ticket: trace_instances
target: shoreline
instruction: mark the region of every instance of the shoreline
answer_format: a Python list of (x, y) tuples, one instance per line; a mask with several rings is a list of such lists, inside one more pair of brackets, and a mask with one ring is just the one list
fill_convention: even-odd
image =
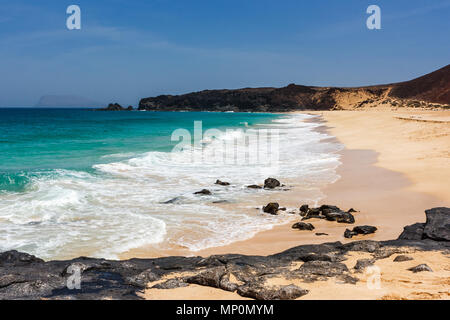
[[(431, 180), (427, 186), (410, 171), (397, 167), (397, 160), (393, 165), (387, 160), (390, 147), (380, 148), (383, 143), (390, 145), (390, 141), (383, 140), (383, 134), (395, 135), (394, 127), (401, 131), (396, 122), (406, 122), (406, 126), (414, 128), (418, 126), (429, 125), (433, 126), (433, 130), (447, 126), (440, 134), (443, 139), (450, 134), (449, 110), (437, 111), (409, 110), (397, 112), (390, 110), (376, 109), (360, 111), (318, 111), (296, 112), (321, 116), (324, 130), (346, 147), (340, 152), (341, 156), (341, 164), (336, 171), (340, 178), (322, 190), (325, 196), (319, 204), (335, 205), (344, 210), (353, 208), (359, 211), (354, 214), (356, 221), (354, 225), (375, 225), (378, 229), (375, 234), (355, 237), (348, 239), (343, 237), (344, 229), (353, 225), (341, 224), (315, 219), (306, 220), (317, 228), (313, 231), (299, 231), (291, 228), (292, 223), (276, 226), (270, 230), (260, 232), (252, 238), (225, 246), (206, 249), (193, 253), (202, 256), (231, 253), (270, 255), (302, 244), (317, 244), (334, 241), (345, 243), (358, 240), (375, 240), (380, 241), (397, 238), (403, 230), (403, 226), (426, 221), (422, 211), (432, 207), (450, 206), (450, 190), (445, 188), (445, 182), (450, 180), (450, 158), (428, 159), (432, 162), (443, 161), (449, 165), (437, 166), (439, 171), (430, 176)], [(359, 115), (370, 123), (372, 119), (367, 119), (367, 114), (382, 115), (381, 119), (375, 122), (374, 127), (379, 125), (379, 121), (393, 121), (385, 124), (388, 128), (379, 135), (380, 141), (372, 140), (372, 145), (362, 148), (366, 138), (363, 134), (371, 127), (367, 125), (348, 128), (349, 122), (356, 124)], [(414, 158), (419, 152), (409, 154), (412, 168), (418, 167), (428, 172), (430, 166), (421, 164), (421, 159)], [(280, 206), (284, 206), (295, 195), (295, 191), (288, 191), (281, 198)], [(405, 120), (407, 116), (424, 118), (420, 122), (412, 121), (410, 126)], [(315, 236), (316, 232), (328, 233), (328, 236)], [(415, 143), (413, 139), (404, 149), (411, 148)], [(450, 142), (447, 142), (448, 148), (443, 150), (450, 150)], [(298, 207), (303, 204), (299, 198)], [(422, 144), (427, 145), (426, 139)], [(449, 179), (442, 178), (447, 175)], [(402, 114), (401, 118), (397, 114)]]
[[(320, 200), (320, 204), (336, 205), (344, 210), (353, 208), (359, 211), (354, 214), (356, 221), (354, 225), (374, 225), (379, 229), (375, 234), (355, 237), (350, 240), (343, 237), (344, 229), (353, 225), (341, 224), (315, 219), (306, 221), (315, 225), (315, 231), (299, 231), (291, 228), (292, 222), (275, 226), (269, 230), (259, 232), (249, 239), (234, 242), (224, 246), (213, 247), (197, 251), (192, 251), (183, 248), (163, 251), (150, 251), (143, 248), (132, 250), (121, 255), (121, 259), (136, 257), (156, 257), (176, 255), (187, 256), (205, 256), (231, 253), (261, 255), (273, 254), (301, 244), (317, 244), (332, 241), (346, 242), (363, 239), (372, 240), (386, 240), (396, 238), (402, 231), (404, 226), (424, 220), (423, 211), (428, 208), (449, 205), (450, 193), (442, 188), (441, 173), (430, 177), (429, 184), (437, 185), (432, 190), (440, 189), (439, 193), (418, 189), (415, 180), (410, 177), (415, 175), (409, 171), (407, 165), (405, 170), (392, 170), (390, 161), (383, 161), (389, 151), (378, 147), (390, 144), (391, 136), (402, 130), (397, 122), (409, 125), (409, 121), (395, 118), (398, 113), (388, 110), (357, 111), (295, 112), (312, 114), (321, 116), (323, 125), (317, 129), (324, 130), (344, 145), (345, 149), (341, 151), (341, 165), (336, 169), (341, 178), (323, 189), (324, 198)], [(272, 197), (267, 195), (262, 205), (272, 201), (280, 202), (280, 206), (297, 207), (303, 204), (301, 197), (296, 196), (295, 188)], [(363, 136), (372, 121), (376, 127), (380, 121), (385, 123), (386, 129), (379, 132), (377, 144)], [(412, 127), (427, 125), (446, 127), (447, 123), (428, 123), (411, 121)], [(422, 163), (415, 158), (417, 154), (411, 152), (405, 154), (409, 157), (410, 167), (414, 168), (413, 164)], [(411, 110), (403, 111), (407, 115), (423, 116), (431, 112)], [(434, 121), (438, 117), (448, 117), (450, 111), (432, 111)], [(403, 141), (405, 151), (416, 145), (416, 141)], [(431, 141), (424, 140), (417, 143), (425, 150)], [(316, 236), (315, 232), (327, 233), (327, 236)], [(369, 122), (360, 125), (359, 118)], [(300, 221), (300, 216), (296, 215), (294, 222)], [(374, 114), (381, 119), (371, 119)], [(449, 134), (445, 130), (440, 134)], [(349, 128), (349, 121), (354, 126)], [(360, 149), (362, 143), (366, 147)], [(437, 160), (445, 161), (445, 157)], [(419, 127), (419, 133), (424, 129)], [(443, 174), (449, 174), (448, 170)]]

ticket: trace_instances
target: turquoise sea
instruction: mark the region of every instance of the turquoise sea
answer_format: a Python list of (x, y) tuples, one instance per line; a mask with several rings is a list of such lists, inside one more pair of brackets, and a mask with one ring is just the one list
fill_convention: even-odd
[(112, 158), (126, 158), (138, 153), (151, 151), (170, 152), (177, 142), (170, 139), (172, 132), (179, 128), (184, 128), (193, 132), (193, 121), (202, 121), (203, 129), (214, 128), (242, 128), (245, 121), (251, 126), (256, 123), (267, 123), (281, 116), (270, 114), (227, 113), (192, 112), (187, 113), (169, 112), (105, 112), (86, 109), (60, 109), (6, 108), (0, 110), (0, 191), (25, 191), (29, 185), (30, 180), (40, 175), (52, 174), (55, 169), (77, 170), (93, 173), (92, 165), (110, 162)]
[[(283, 217), (261, 217), (212, 205), (218, 201), (240, 201), (253, 193), (244, 187), (248, 184), (260, 183), (273, 172), (261, 170), (259, 163), (216, 163), (209, 158), (200, 163), (192, 161), (192, 155), (200, 150), (194, 149), (172, 151), (179, 141), (171, 141), (174, 130), (181, 129), (194, 133), (194, 121), (201, 121), (203, 131), (215, 128), (219, 134), (212, 139), (202, 139), (201, 147), (219, 155), (229, 152), (224, 146), (226, 141), (234, 141), (236, 150), (245, 150), (246, 144), (238, 139), (243, 133), (277, 129), (277, 151), (280, 155), (275, 174), (280, 178), (299, 175), (304, 186), (312, 190), (312, 197), (319, 198), (322, 184), (337, 179), (334, 170), (339, 163), (338, 144), (322, 141), (329, 136), (314, 129), (319, 125), (308, 120), (313, 116), (305, 115), (193, 112), (107, 112), (79, 109), (0, 108), (0, 251), (14, 249), (32, 253), (44, 258), (66, 258), (81, 255), (112, 257), (130, 249), (153, 244), (168, 244), (198, 250), (250, 237), (256, 232), (283, 222)], [(215, 178), (233, 182), (229, 187), (219, 188), (214, 186)], [(192, 193), (204, 188), (212, 189), (213, 194), (204, 198)], [(274, 151), (254, 149), (264, 158), (273, 155)]]

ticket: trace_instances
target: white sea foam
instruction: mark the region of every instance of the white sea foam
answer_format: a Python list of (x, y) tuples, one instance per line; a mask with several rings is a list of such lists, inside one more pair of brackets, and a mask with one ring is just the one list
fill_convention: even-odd
[[(34, 178), (28, 190), (22, 193), (8, 193), (0, 195), (0, 251), (14, 249), (30, 252), (44, 258), (63, 258), (84, 255), (115, 258), (121, 252), (144, 245), (165, 242), (195, 250), (226, 244), (251, 237), (258, 231), (269, 229), (291, 218), (286, 215), (272, 216), (257, 212), (250, 214), (238, 209), (225, 210), (212, 205), (212, 201), (227, 199), (241, 202), (250, 194), (263, 191), (248, 190), (245, 185), (259, 183), (273, 173), (278, 179), (296, 178), (298, 185), (307, 190), (311, 200), (317, 200), (321, 197), (320, 187), (337, 179), (335, 169), (339, 164), (338, 143), (321, 141), (329, 136), (314, 130), (320, 124), (301, 121), (313, 117), (309, 115), (290, 115), (269, 124), (250, 127), (245, 134), (251, 135), (261, 128), (277, 128), (280, 134), (274, 137), (279, 147), (279, 161), (276, 167), (262, 166), (257, 163), (219, 163), (208, 157), (200, 163), (191, 161), (202, 151), (198, 148), (188, 148), (178, 152), (150, 152), (139, 155), (120, 154), (110, 157), (114, 162), (94, 166), (95, 174), (57, 169), (53, 174)], [(228, 150), (224, 149), (224, 141), (236, 140), (237, 152), (245, 152), (246, 146), (238, 141), (244, 131), (228, 131), (217, 137), (202, 140), (203, 153), (227, 156)], [(214, 192), (212, 196), (197, 196), (192, 193), (206, 187)], [(232, 182), (231, 186), (225, 187), (212, 185), (217, 178)], [(259, 148), (257, 152), (263, 157), (268, 157), (267, 150)]]

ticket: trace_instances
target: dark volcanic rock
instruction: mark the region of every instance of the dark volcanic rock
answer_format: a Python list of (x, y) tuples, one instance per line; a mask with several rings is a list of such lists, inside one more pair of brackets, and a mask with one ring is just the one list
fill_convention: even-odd
[(230, 184), (229, 182), (225, 182), (220, 180), (216, 180), (215, 184), (225, 186), (231, 185)]
[(267, 213), (269, 213), (273, 215), (276, 215), (279, 209), (279, 204), (277, 203), (268, 203), (267, 205), (263, 207), (263, 211)]
[(194, 276), (190, 277), (185, 280), (188, 283), (196, 284), (204, 286), (208, 286), (218, 288), (220, 288), (220, 282), (223, 276), (225, 275), (226, 271), (225, 267), (221, 266), (213, 268), (212, 268), (202, 272)]
[(401, 262), (415, 260), (411, 257), (406, 255), (399, 255), (392, 261), (397, 262)]
[(416, 240), (429, 239), (437, 241), (450, 241), (450, 208), (441, 207), (430, 209), (425, 211), (426, 215), (426, 223), (418, 223), (404, 227), (404, 230), (401, 234), (398, 239), (401, 240)]
[(210, 191), (206, 189), (201, 189), (203, 190), (194, 193), (194, 194), (205, 195), (210, 195), (212, 194), (211, 191)]
[(182, 198), (180, 197), (177, 197), (173, 198), (169, 200), (162, 202), (164, 204), (171, 204), (178, 203), (182, 201)]
[(120, 104), (116, 103), (110, 103), (106, 108), (98, 109), (96, 110), (101, 111), (124, 111), (124, 110), (128, 111), (132, 111), (133, 109), (132, 105), (125, 109)]
[(323, 215), (326, 215), (333, 212), (340, 212), (342, 211), (339, 207), (331, 205), (322, 205), (319, 209)]
[(248, 185), (247, 188), (256, 189), (261, 189), (264, 187), (257, 185)]
[(238, 288), (237, 293), (242, 296), (252, 298), (258, 300), (292, 300), (307, 294), (309, 290), (305, 290), (297, 286), (291, 284), (286, 286), (276, 287), (265, 287), (260, 284), (249, 283)]
[(230, 201), (223, 199), (224, 200), (220, 200), (212, 201), (212, 203), (217, 204), (225, 203), (229, 203)]
[(361, 234), (365, 235), (369, 234), (374, 233), (376, 232), (377, 228), (373, 226), (364, 225), (362, 226), (357, 226), (353, 228), (353, 231), (357, 233), (357, 234)]
[(345, 264), (337, 262), (323, 261), (318, 260), (314, 261), (309, 261), (304, 263), (297, 271), (302, 274), (313, 275), (319, 275), (323, 276), (330, 277), (343, 274), (344, 272), (348, 272), (348, 269)]
[(426, 264), (421, 264), (414, 267), (407, 269), (415, 273), (420, 272), (425, 272), (423, 271), (432, 272), (434, 271)]
[(309, 230), (311, 231), (315, 229), (313, 225), (309, 223), (298, 222), (292, 225), (293, 230), (294, 229), (305, 230)]
[(355, 221), (354, 216), (350, 213), (342, 211), (337, 211), (328, 212), (324, 214), (324, 215), (328, 221), (337, 221), (338, 223), (342, 223), (353, 224)]
[(321, 215), (321, 213), (320, 208), (309, 208), (306, 213), (302, 212), (299, 214), (304, 217), (303, 218), (302, 220), (306, 220), (314, 218), (319, 219), (325, 219), (325, 216)]
[(151, 270), (146, 270), (136, 275), (135, 275), (125, 278), (126, 283), (137, 287), (146, 288), (147, 284), (150, 282), (155, 281), (161, 279), (159, 278), (161, 277), (156, 274), (150, 269)]
[(357, 235), (357, 233), (348, 229), (347, 228), (344, 232), (344, 237), (347, 238), (351, 238), (356, 235)]
[(152, 286), (152, 288), (159, 289), (173, 289), (181, 287), (185, 287), (189, 285), (189, 284), (179, 279), (170, 279), (166, 281)]
[(28, 265), (34, 263), (42, 263), (45, 261), (32, 255), (25, 253), (19, 252), (15, 250), (14, 250), (6, 252), (0, 253), (0, 267), (6, 267), (10, 265), (13, 266), (19, 266)]
[(317, 236), (326, 236), (330, 234), (319, 232), (314, 234)]
[(425, 211), (426, 215), (426, 221), (425, 226), (423, 232), (424, 238), (428, 238), (437, 241), (450, 241), (450, 208), (441, 207), (430, 209)]
[(368, 267), (374, 265), (374, 264), (376, 260), (374, 259), (358, 259), (356, 264), (354, 267), (354, 268), (356, 271), (357, 272), (362, 272)]
[(280, 183), (277, 179), (273, 178), (267, 178), (264, 182), (264, 188), (267, 189), (273, 189), (280, 186), (281, 185)]
[(415, 224), (407, 226), (404, 227), (404, 231), (401, 233), (398, 239), (409, 240), (422, 240), (423, 233), (425, 225), (424, 223), (415, 223)]
[(335, 277), (337, 278), (335, 279), (339, 280), (344, 283), (351, 284), (355, 284), (359, 281), (358, 279), (347, 274), (343, 274)]
[(373, 233), (378, 229), (376, 227), (364, 225), (365, 226), (357, 226), (353, 228), (353, 230), (346, 229), (344, 233), (344, 237), (347, 238), (351, 238), (356, 235), (360, 234), (365, 235)]
[[(259, 299), (293, 299), (307, 293), (306, 290), (292, 286), (271, 286), (268, 280), (274, 277), (279, 277), (289, 281), (301, 280), (307, 282), (331, 279), (348, 283), (356, 283), (357, 279), (352, 277), (343, 261), (356, 252), (369, 253), (372, 259), (384, 259), (392, 255), (418, 251), (436, 250), (448, 255), (450, 251), (450, 241), (437, 241), (427, 238), (419, 240), (403, 240), (375, 241), (369, 240), (355, 241), (344, 244), (337, 242), (297, 246), (276, 254), (267, 256), (249, 256), (236, 254), (216, 255), (205, 258), (199, 257), (167, 257), (152, 259), (134, 259), (119, 261), (80, 257), (76, 259), (65, 261), (44, 261), (31, 255), (14, 251), (0, 253), (0, 299), (142, 299), (136, 293), (169, 275), (171, 279), (154, 285), (153, 288), (166, 289), (181, 287), (191, 283), (218, 288), (222, 290), (236, 291), (243, 296)], [(69, 289), (67, 285), (71, 280), (73, 269), (79, 269), (81, 289)], [(364, 260), (359, 260), (355, 266), (357, 271), (370, 264)], [(410, 271), (431, 271), (427, 265), (418, 265)], [(298, 269), (292, 270), (293, 263), (304, 262)]]
[(301, 206), (299, 210), (301, 211), (299, 212), (306, 214), (308, 212), (309, 206), (306, 204), (305, 204)]

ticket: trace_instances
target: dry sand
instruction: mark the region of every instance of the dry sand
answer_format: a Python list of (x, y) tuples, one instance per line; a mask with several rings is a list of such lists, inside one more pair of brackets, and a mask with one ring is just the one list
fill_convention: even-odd
[[(294, 284), (310, 292), (297, 300), (337, 300), (353, 299), (366, 300), (371, 299), (396, 300), (411, 299), (415, 300), (422, 299), (437, 299), (446, 300), (450, 299), (450, 257), (438, 252), (423, 252), (417, 251), (406, 254), (414, 259), (402, 262), (393, 262), (397, 254), (388, 258), (377, 260), (374, 265), (375, 266), (358, 273), (354, 268), (357, 260), (371, 258), (370, 254), (352, 252), (344, 263), (350, 271), (352, 276), (360, 280), (355, 284), (348, 284), (333, 278), (327, 281), (306, 282), (300, 279), (288, 279), (275, 276), (266, 280), (266, 287)], [(189, 275), (176, 273), (157, 282), (150, 283), (147, 289), (139, 294), (146, 299), (159, 300), (236, 300), (247, 299), (240, 296), (236, 293), (214, 288), (195, 285), (173, 289), (154, 289), (149, 287), (172, 278)], [(412, 273), (409, 269), (425, 262), (434, 272), (428, 272)], [(302, 262), (294, 262), (292, 269), (300, 268)]]
[[(324, 189), (326, 197), (320, 202), (336, 205), (344, 209), (355, 208), (361, 212), (355, 213), (356, 225), (375, 225), (379, 230), (373, 235), (355, 237), (351, 240), (365, 239), (384, 240), (397, 238), (405, 225), (425, 221), (424, 209), (440, 206), (450, 206), (450, 111), (424, 111), (408, 110), (398, 111), (374, 109), (367, 111), (340, 111), (310, 112), (322, 116), (328, 131), (347, 147), (342, 152), (342, 164), (337, 171), (342, 178)], [(397, 264), (388, 259), (377, 261), (382, 269), (383, 290), (368, 290), (363, 279), (358, 285), (338, 284), (331, 281), (300, 286), (312, 291), (302, 299), (391, 299), (448, 298), (450, 270), (449, 258), (439, 253), (415, 253), (417, 260), (402, 263), (402, 266), (427, 262), (437, 272), (415, 274), (403, 268), (397, 268)], [(176, 250), (164, 254), (195, 255), (207, 256), (213, 254), (236, 253), (256, 255), (266, 255), (276, 253), (297, 245), (335, 241), (348, 242), (343, 236), (346, 225), (313, 219), (309, 221), (317, 228), (313, 231), (300, 231), (291, 229), (291, 223), (260, 233), (248, 240), (236, 242), (226, 246), (207, 249), (199, 252)], [(148, 289), (144, 296), (151, 299), (198, 299), (241, 298), (236, 294), (215, 289), (190, 286), (171, 290)], [(265, 201), (278, 201), (282, 206), (297, 207), (303, 203), (294, 190), (282, 193), (276, 193)], [(329, 234), (316, 237), (315, 232), (321, 232)]]

